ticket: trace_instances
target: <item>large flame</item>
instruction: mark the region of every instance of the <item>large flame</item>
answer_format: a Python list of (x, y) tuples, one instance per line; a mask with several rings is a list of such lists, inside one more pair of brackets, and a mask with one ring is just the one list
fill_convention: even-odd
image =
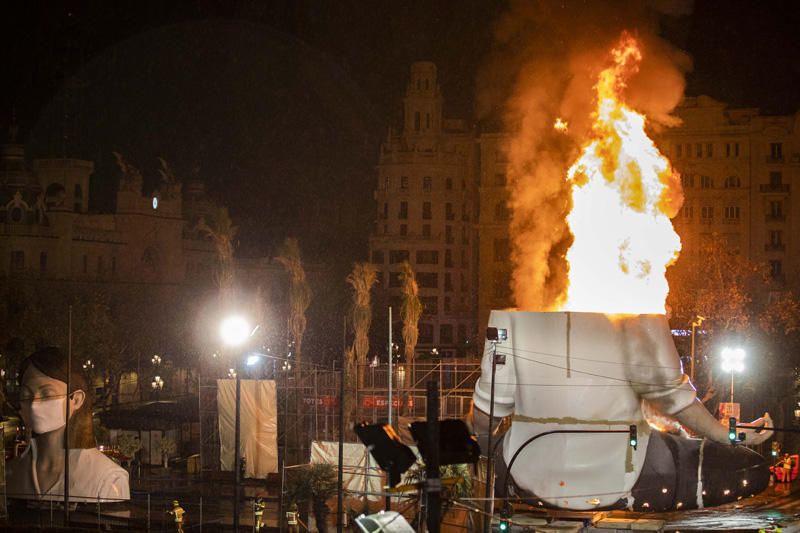
[(666, 268), (676, 260), (681, 248), (680, 238), (674, 230), (670, 219), (677, 214), (683, 200), (679, 177), (645, 132), (645, 117), (626, 106), (622, 99), (626, 78), (637, 71), (642, 55), (635, 38), (624, 33), (619, 44), (612, 52), (613, 65), (601, 72), (596, 88), (597, 102), (591, 138), (582, 150), (580, 157), (569, 169), (568, 176), (572, 191), (573, 208), (566, 219), (575, 241), (568, 251), (569, 281), (565, 310), (600, 312), (614, 314), (664, 313), (668, 287), (665, 276)]

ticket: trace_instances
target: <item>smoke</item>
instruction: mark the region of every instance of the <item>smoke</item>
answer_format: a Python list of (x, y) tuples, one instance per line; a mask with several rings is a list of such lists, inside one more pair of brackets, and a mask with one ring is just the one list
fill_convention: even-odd
[[(634, 5), (616, 1), (545, 0), (538, 2), (511, 0), (508, 11), (496, 21), (494, 50), (479, 74), (477, 92), (478, 114), (483, 118), (501, 114), (508, 137), (504, 147), (507, 157), (509, 204), (513, 214), (510, 229), (513, 268), (512, 289), (517, 307), (527, 310), (550, 310), (559, 308), (565, 296), (568, 270), (565, 257), (572, 240), (565, 220), (571, 206), (566, 172), (589, 134), (598, 72), (609, 65), (609, 52), (625, 29), (637, 38), (644, 56), (638, 73), (630, 79), (625, 93), (626, 101), (633, 108), (646, 114), (653, 129), (673, 125), (677, 122), (669, 113), (680, 101), (684, 88), (684, 75), (691, 67), (691, 59), (658, 36), (658, 17), (686, 15), (691, 11), (691, 1), (653, 1)], [(559, 117), (569, 124), (567, 132), (558, 132), (552, 127)]]

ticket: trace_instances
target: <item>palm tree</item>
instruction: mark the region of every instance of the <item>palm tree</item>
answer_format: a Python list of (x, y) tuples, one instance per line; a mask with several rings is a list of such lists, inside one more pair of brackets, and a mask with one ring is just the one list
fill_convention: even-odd
[(401, 308), (401, 317), (403, 322), (402, 333), (404, 344), (404, 354), (406, 363), (410, 366), (411, 370), (410, 374), (411, 378), (410, 381), (413, 387), (414, 381), (414, 360), (415, 350), (419, 334), (418, 323), (423, 311), (423, 306), (419, 297), (419, 291), (414, 272), (409, 264), (406, 260), (402, 265), (403, 271), (403, 283), (402, 288), (403, 300)]
[(377, 272), (375, 266), (370, 263), (356, 263), (351, 273), (347, 276), (346, 280), (353, 288), (352, 322), (355, 335), (353, 349), (358, 367), (358, 387), (364, 387), (364, 376), (367, 356), (369, 349), (369, 338), (368, 338), (372, 315), (370, 296), (371, 289), (377, 280)]
[(295, 359), (299, 368), (301, 360), (301, 353), (303, 336), (307, 326), (306, 311), (310, 304), (312, 293), (306, 278), (304, 269), (302, 265), (300, 250), (297, 240), (293, 238), (287, 238), (284, 242), (279, 255), (276, 259), (289, 274), (290, 279), (288, 327), (294, 346)]
[(217, 257), (217, 281), (220, 292), (220, 299), (224, 307), (230, 303), (232, 291), (234, 273), (233, 262), (233, 241), (238, 229), (232, 222), (227, 207), (218, 207), (209, 223), (202, 219), (197, 225), (196, 230), (210, 238), (214, 244)]

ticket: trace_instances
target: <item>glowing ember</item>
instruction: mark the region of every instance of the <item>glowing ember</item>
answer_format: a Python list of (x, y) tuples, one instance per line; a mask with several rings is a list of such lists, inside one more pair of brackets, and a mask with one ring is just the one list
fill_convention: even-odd
[(560, 132), (567, 132), (568, 128), (568, 122), (564, 121), (562, 118), (558, 117), (555, 122), (553, 128), (554, 126), (554, 129)]
[(664, 313), (668, 287), (665, 275), (666, 268), (677, 259), (682, 244), (669, 219), (678, 212), (683, 200), (679, 177), (645, 132), (645, 117), (629, 108), (621, 101), (626, 78), (637, 71), (641, 56), (637, 43), (630, 35), (623, 34), (620, 44), (612, 51), (613, 65), (601, 72), (597, 85), (597, 102), (591, 139), (584, 147), (579, 158), (567, 172), (572, 191), (573, 207), (566, 220), (575, 240), (567, 254), (569, 266), (569, 286), (564, 310), (621, 314)]

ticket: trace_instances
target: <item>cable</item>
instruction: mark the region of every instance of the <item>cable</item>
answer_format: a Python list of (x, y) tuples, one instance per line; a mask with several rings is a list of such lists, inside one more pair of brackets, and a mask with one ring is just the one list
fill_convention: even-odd
[[(655, 368), (663, 368), (673, 370), (681, 370), (682, 367), (641, 363), (623, 362), (612, 361), (574, 356), (573, 355), (557, 354), (533, 350), (528, 350), (516, 347), (511, 347), (512, 351), (521, 352), (565, 359), (569, 356), (569, 359), (590, 362), (594, 362), (604, 364), (613, 364), (629, 366), (639, 366)], [(492, 349), (487, 347), (484, 351), (484, 355), (491, 353)]]

